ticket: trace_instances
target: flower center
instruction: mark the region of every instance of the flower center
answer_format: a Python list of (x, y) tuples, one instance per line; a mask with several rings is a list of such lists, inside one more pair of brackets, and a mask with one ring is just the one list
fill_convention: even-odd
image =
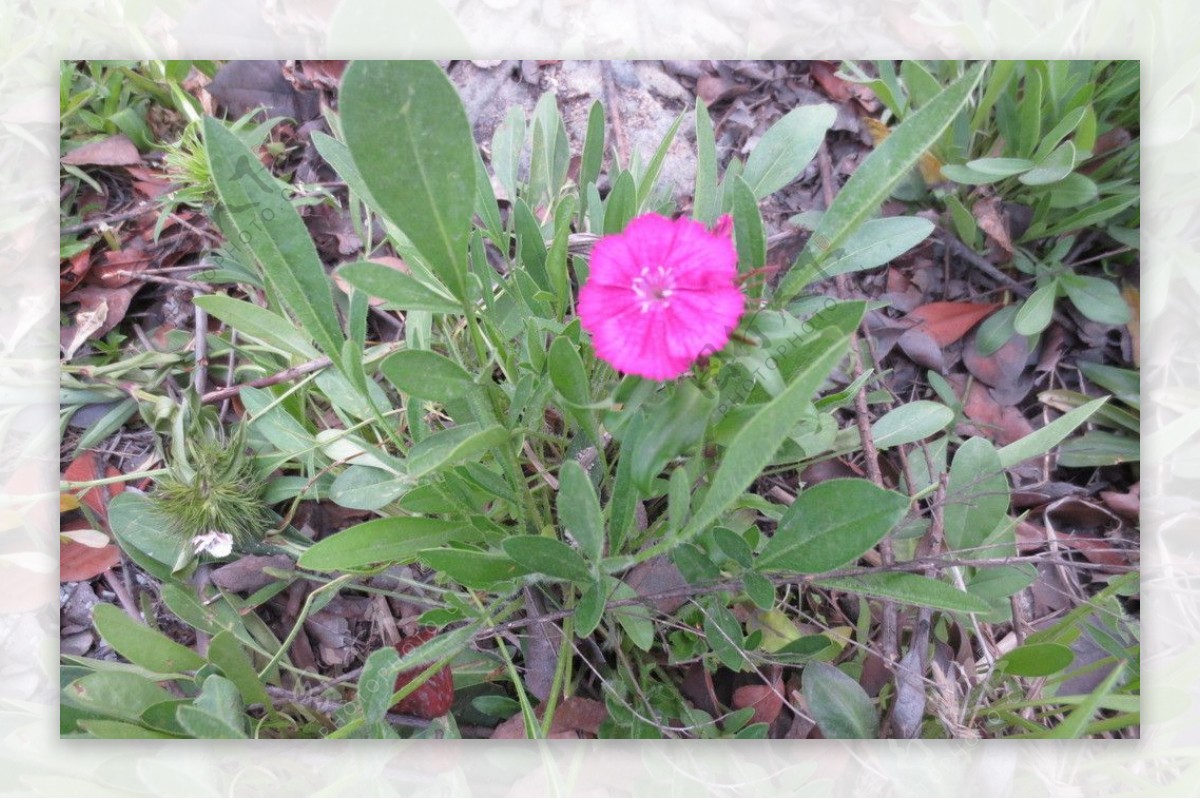
[(670, 298), (674, 292), (675, 280), (672, 271), (666, 267), (661, 265), (654, 267), (644, 266), (632, 284), (632, 289), (640, 304), (641, 313), (647, 313), (653, 308), (667, 308), (670, 304)]

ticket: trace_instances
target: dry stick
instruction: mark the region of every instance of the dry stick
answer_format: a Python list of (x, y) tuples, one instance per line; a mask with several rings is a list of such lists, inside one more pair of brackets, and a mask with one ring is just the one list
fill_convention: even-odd
[[(865, 382), (854, 397), (856, 422), (865, 457), (868, 479), (877, 486), (884, 488), (879, 462), (879, 456), (872, 437), (867, 398), (867, 388)], [(898, 637), (899, 607), (893, 602), (886, 599), (883, 603), (883, 616), (881, 626), (881, 648), (884, 659), (893, 665), (897, 660), (899, 653)], [(824, 199), (827, 209), (834, 203), (834, 195), (831, 159), (826, 141), (822, 140), (818, 152), (818, 167), (820, 172)], [(854, 380), (858, 380), (864, 373), (859, 346), (858, 330), (851, 333), (850, 352)], [(880, 542), (880, 554), (883, 565), (890, 566), (894, 563), (894, 553), (890, 534)], [(835, 277), (838, 293), (844, 298), (848, 297), (847, 283), (844, 273)]]
[(203, 395), (207, 387), (207, 339), (208, 319), (207, 312), (199, 305), (194, 305), (194, 325), (195, 329), (193, 343), (193, 352), (195, 364), (195, 370), (193, 376), (193, 387), (196, 394)]
[(230, 385), (224, 388), (215, 390), (203, 395), (201, 399), (204, 404), (214, 403), (236, 395), (244, 387), (260, 388), (289, 381), (297, 377), (324, 369), (330, 366), (332, 362), (328, 356), (323, 356), (284, 370), (273, 375), (260, 378), (241, 384)]
[(60, 235), (65, 235), (82, 232), (114, 223), (129, 220), (140, 216), (153, 208), (153, 203), (143, 201), (132, 208), (120, 213), (108, 215), (90, 220), (86, 220), (75, 225), (60, 229)]
[(105, 580), (116, 596), (124, 611), (137, 622), (142, 623), (143, 619), (136, 603), (128, 591), (126, 585), (115, 574), (111, 568), (104, 571)]
[(621, 163), (627, 168), (630, 162), (629, 146), (620, 109), (619, 100), (610, 62), (602, 62), (602, 75), (605, 98), (608, 106), (609, 118), (617, 148), (618, 153)]

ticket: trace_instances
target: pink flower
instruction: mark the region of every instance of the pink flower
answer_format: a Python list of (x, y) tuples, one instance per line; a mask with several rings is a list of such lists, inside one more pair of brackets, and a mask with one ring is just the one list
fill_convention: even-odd
[(671, 220), (653, 213), (634, 218), (622, 233), (602, 237), (591, 250), (589, 279), (580, 292), (577, 310), (583, 328), (591, 334), (596, 354), (617, 370), (655, 380), (667, 380), (683, 375), (697, 359), (722, 350), (743, 313), (745, 297), (735, 284), (737, 255), (730, 236), (731, 220), (723, 216), (711, 232), (700, 222), (688, 219)]

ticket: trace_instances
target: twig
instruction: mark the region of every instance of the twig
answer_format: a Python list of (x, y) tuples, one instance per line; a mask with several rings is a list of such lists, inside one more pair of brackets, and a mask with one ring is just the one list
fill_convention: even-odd
[(105, 580), (116, 596), (122, 607), (128, 615), (136, 621), (140, 623), (144, 621), (141, 616), (138, 607), (122, 582), (111, 569), (107, 569), (104, 573)]
[(332, 364), (331, 358), (323, 356), (287, 369), (272, 375), (260, 378), (241, 384), (230, 385), (224, 388), (215, 390), (201, 396), (202, 403), (207, 404), (218, 402), (235, 395), (244, 387), (260, 388), (288, 381), (300, 376), (325, 369)]
[(126, 221), (140, 216), (153, 208), (150, 202), (143, 201), (132, 208), (120, 213), (111, 214), (85, 221), (60, 229), (60, 235), (68, 235), (105, 226), (117, 222)]
[(607, 109), (621, 165), (628, 167), (630, 163), (629, 143), (625, 131), (611, 66), (611, 62), (602, 62), (602, 74), (605, 98), (608, 105)]
[(941, 230), (941, 242), (957, 256), (968, 262), (972, 266), (1008, 288), (1021, 297), (1028, 297), (1033, 291), (997, 268), (947, 231)]

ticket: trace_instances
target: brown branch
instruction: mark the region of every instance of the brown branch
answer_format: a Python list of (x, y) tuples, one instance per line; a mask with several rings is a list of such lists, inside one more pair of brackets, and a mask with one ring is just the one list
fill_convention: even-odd
[(333, 363), (327, 355), (284, 370), (273, 375), (260, 378), (241, 384), (231, 385), (224, 388), (215, 390), (202, 395), (201, 401), (205, 404), (215, 403), (236, 395), (244, 387), (260, 388), (289, 381), (297, 377), (324, 369)]

